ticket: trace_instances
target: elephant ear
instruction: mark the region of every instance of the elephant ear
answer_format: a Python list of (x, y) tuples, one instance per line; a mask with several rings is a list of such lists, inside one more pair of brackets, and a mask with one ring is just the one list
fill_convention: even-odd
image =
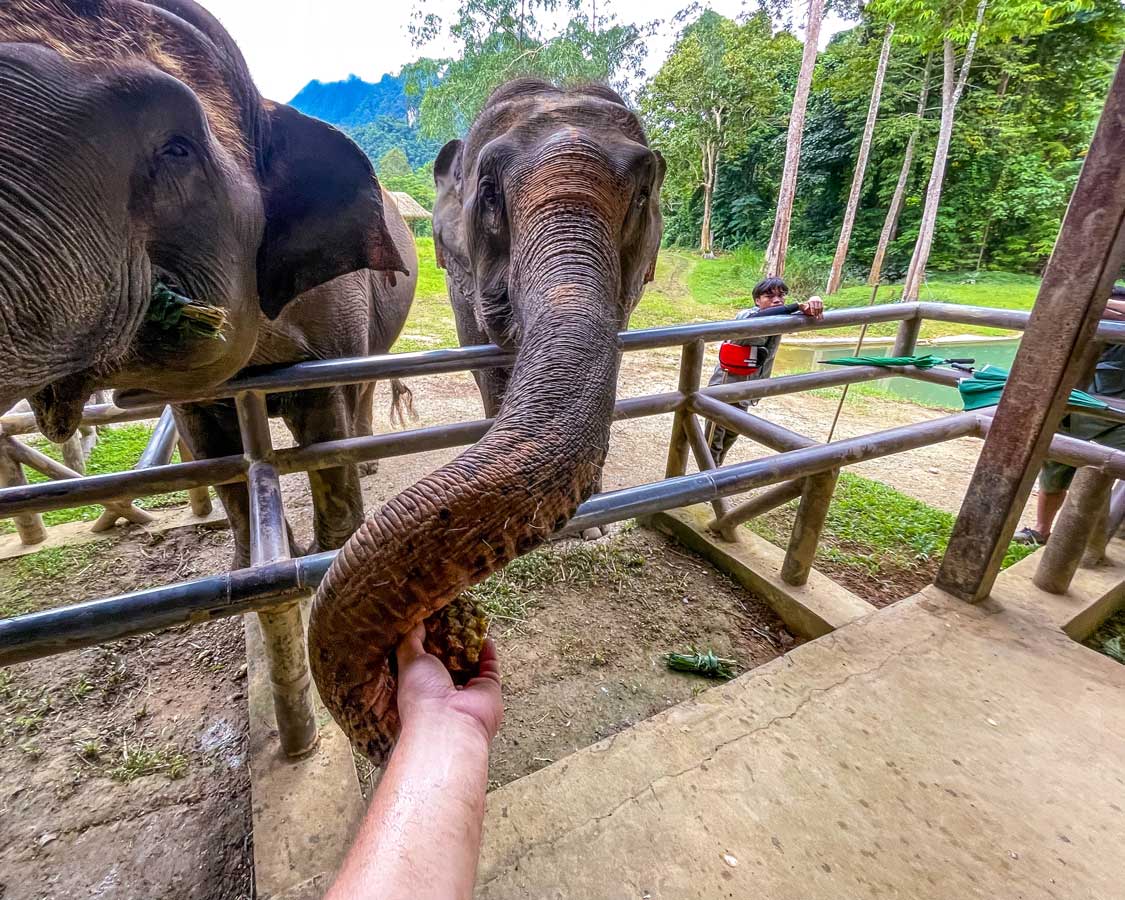
[(455, 138), (443, 146), (434, 163), (434, 176), (436, 191), (433, 219), (435, 257), (439, 268), (446, 269), (446, 253), (455, 256), (464, 256), (461, 219), (462, 199), (462, 164), (463, 142)]
[(266, 223), (257, 261), (258, 287), (262, 309), (271, 319), (277, 317), (287, 302), (304, 292), (347, 273), (363, 269), (408, 273), (385, 224), (382, 191), (369, 160), (351, 140), (332, 126), (302, 114), (287, 105), (266, 103), (266, 112), (269, 118), (268, 147), (263, 159), (261, 177)]

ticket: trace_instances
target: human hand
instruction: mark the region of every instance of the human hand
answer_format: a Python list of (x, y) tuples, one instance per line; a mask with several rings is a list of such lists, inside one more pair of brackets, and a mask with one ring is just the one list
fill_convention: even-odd
[(806, 316), (818, 320), (823, 319), (824, 309), (824, 304), (822, 299), (817, 296), (812, 296), (808, 301), (798, 304), (800, 311)]
[(397, 651), (398, 671), (397, 705), (403, 730), (422, 727), (443, 730), (467, 726), (490, 743), (499, 729), (503, 715), (500, 672), (494, 641), (487, 639), (481, 653), (478, 675), (462, 687), (454, 685), (449, 673), (439, 658), (426, 652), (423, 646), (425, 627), (420, 623), (400, 644)]

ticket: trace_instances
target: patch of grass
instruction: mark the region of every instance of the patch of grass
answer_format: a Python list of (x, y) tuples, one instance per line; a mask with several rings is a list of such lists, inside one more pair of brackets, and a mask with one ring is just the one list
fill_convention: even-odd
[(1105, 621), (1099, 629), (1084, 642), (1085, 645), (1106, 655), (1120, 663), (1125, 664), (1125, 607)]
[(53, 603), (53, 586), (59, 581), (73, 578), (95, 563), (97, 547), (91, 543), (66, 547), (45, 548), (13, 561), (0, 564), (0, 618), (4, 618), (26, 614)]
[[(141, 424), (126, 424), (100, 430), (98, 440), (87, 459), (86, 474), (96, 475), (130, 470), (135, 466), (147, 444), (152, 432), (149, 426)], [(104, 509), (98, 504), (74, 508), (49, 511), (43, 514), (44, 523), (49, 526), (76, 521), (94, 521)], [(148, 509), (165, 508), (187, 504), (187, 491), (176, 491), (138, 499), (136, 505)], [(63, 461), (60, 447), (40, 437), (29, 440), (29, 445), (59, 462)], [(25, 466), (24, 470), (30, 484), (45, 483), (50, 478)], [(0, 522), (0, 533), (11, 533), (15, 527), (9, 519)], [(173, 453), (172, 462), (179, 462), (178, 449)]]
[(30, 579), (59, 580), (70, 576), (90, 563), (96, 555), (98, 548), (92, 544), (80, 544), (69, 546), (47, 548), (19, 558), (15, 566), (17, 578)]
[(146, 746), (142, 741), (131, 746), (123, 740), (120, 762), (107, 771), (108, 776), (114, 780), (126, 783), (147, 775), (162, 774), (173, 780), (184, 776), (187, 772), (188, 760), (186, 756), (170, 745), (156, 748)]
[(535, 592), (554, 585), (587, 586), (610, 584), (619, 585), (637, 575), (645, 564), (644, 557), (632, 549), (621, 537), (609, 542), (593, 544), (576, 544), (541, 548), (516, 559), (503, 569), (469, 590), (467, 594), (483, 608), (491, 620), (522, 621), (535, 604)]
[(80, 702), (86, 698), (94, 690), (94, 686), (86, 675), (82, 673), (69, 687), (69, 692), (71, 696), (75, 701)]
[(86, 760), (93, 761), (100, 759), (104, 749), (99, 741), (94, 739), (78, 742), (76, 749), (80, 757)]
[[(864, 577), (876, 577), (896, 569), (912, 570), (939, 562), (947, 547), (956, 517), (906, 495), (882, 483), (842, 472), (829, 510), (816, 559), (820, 563), (848, 569)], [(762, 537), (780, 546), (787, 544), (797, 500), (746, 525)], [(1008, 567), (1033, 552), (1032, 548), (1012, 543), (1005, 557), (1003, 567)]]

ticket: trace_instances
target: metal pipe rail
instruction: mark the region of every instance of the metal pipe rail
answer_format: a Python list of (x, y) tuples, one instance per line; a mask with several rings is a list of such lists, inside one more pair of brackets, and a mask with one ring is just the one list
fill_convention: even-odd
[[(298, 601), (322, 579), (334, 552), (288, 560), (278, 479), (283, 474), (470, 444), (486, 432), (492, 421), (478, 420), (277, 450), (270, 443), (264, 395), (401, 376), (434, 374), (511, 365), (512, 353), (492, 345), (299, 364), (246, 375), (210, 391), (168, 398), (137, 391), (119, 395), (116, 403), (88, 407), (82, 424), (101, 424), (157, 416), (166, 404), (235, 398), (243, 434), (244, 454), (165, 465), (171, 433), (167, 414), (144, 462), (158, 464), (128, 472), (26, 486), (11, 471), (3, 475), (11, 486), (0, 489), (0, 517), (20, 516), (94, 502), (110, 502), (158, 493), (246, 480), (251, 494), (251, 567), (217, 576), (0, 621), (0, 666), (154, 630), (257, 609), (266, 634), (281, 740), (290, 755), (305, 752), (316, 742)], [(723, 498), (754, 488), (781, 485), (774, 493), (792, 497), (802, 484), (802, 508), (783, 570), (794, 583), (806, 578), (838, 468), (961, 436), (984, 434), (991, 421), (986, 411), (963, 413), (824, 445), (726, 405), (734, 400), (773, 396), (900, 375), (955, 384), (958, 374), (905, 368), (858, 367), (701, 388), (704, 342), (890, 321), (901, 322), (895, 353), (912, 354), (922, 318), (1021, 329), (1027, 324), (1027, 313), (910, 302), (830, 312), (819, 322), (785, 316), (622, 332), (618, 342), (625, 353), (680, 345), (684, 350), (677, 391), (617, 401), (615, 419), (675, 413), (666, 479), (597, 495), (584, 502), (562, 533), (574, 535), (594, 526), (700, 502), (712, 502), (718, 516), (733, 525), (743, 507), (727, 510)], [(750, 462), (715, 468), (705, 456), (697, 415), (716, 420), (784, 452)], [(1060, 460), (1125, 476), (1125, 454), (1059, 436), (1051, 451)], [(6, 437), (34, 430), (28, 415), (0, 416), (0, 434)], [(1125, 325), (1104, 324), (1098, 339), (1125, 343)], [(688, 475), (685, 462), (693, 452), (701, 472)]]

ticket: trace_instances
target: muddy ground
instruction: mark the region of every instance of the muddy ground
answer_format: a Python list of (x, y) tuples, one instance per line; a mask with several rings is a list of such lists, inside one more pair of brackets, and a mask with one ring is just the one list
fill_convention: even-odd
[[(12, 668), (0, 675), (0, 900), (91, 897), (232, 899), (252, 896), (243, 634), (239, 620), (126, 641)], [(520, 601), (494, 624), (505, 669), (506, 721), (492, 761), (492, 785), (520, 777), (710, 686), (701, 678), (668, 672), (659, 658), (668, 650), (712, 649), (752, 669), (794, 644), (770, 609), (735, 584), (662, 538), (639, 529), (619, 528), (599, 545), (600, 565), (558, 546), (547, 551), (549, 563), (565, 574), (546, 583), (515, 584)], [(161, 538), (132, 527), (105, 541), (0, 564), (0, 598), (6, 614), (113, 594), (221, 571), (229, 559), (230, 539), (226, 531), (184, 530)], [(980, 443), (967, 439), (863, 465), (855, 469), (942, 509), (957, 510)], [(605, 478), (606, 490), (661, 478), (671, 416), (615, 424)], [(468, 374), (412, 380), (419, 426), (481, 417), (479, 400)], [(864, 398), (849, 399), (838, 433), (844, 437), (940, 415), (920, 408)], [(805, 395), (767, 400), (757, 413), (821, 439), (836, 405), (834, 397)], [(452, 450), (383, 461), (380, 473), (363, 481), (369, 509), (456, 454)], [(677, 354), (659, 351), (627, 357), (621, 379), (621, 398), (674, 389)], [(310, 498), (303, 476), (287, 476), (282, 487), (299, 540), (310, 539)], [(736, 462), (763, 452), (743, 440), (729, 457)], [(390, 393), (381, 388), (376, 403), (388, 407)], [(869, 584), (871, 600), (879, 600), (879, 586)]]

